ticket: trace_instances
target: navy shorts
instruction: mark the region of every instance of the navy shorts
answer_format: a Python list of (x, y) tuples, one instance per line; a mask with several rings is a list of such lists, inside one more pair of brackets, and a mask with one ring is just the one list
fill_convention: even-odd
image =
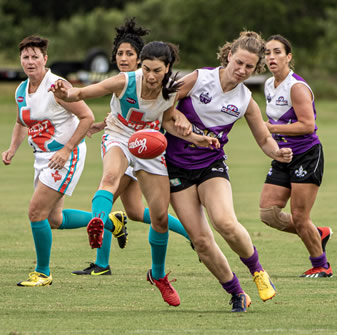
[(227, 172), (228, 168), (226, 164), (224, 158), (216, 161), (209, 166), (205, 168), (195, 169), (187, 169), (181, 168), (176, 166), (171, 163), (167, 162), (167, 167), (169, 176), (170, 184), (170, 192), (172, 193), (181, 191), (195, 185), (199, 186), (202, 183), (209, 179), (219, 177), (229, 180), (229, 176)]
[(304, 153), (293, 156), (293, 160), (289, 163), (282, 163), (275, 160), (272, 161), (270, 169), (266, 178), (265, 183), (277, 185), (289, 188), (291, 188), (291, 183), (308, 183), (320, 186), (323, 177), (324, 161), (323, 149), (321, 144), (317, 144)]

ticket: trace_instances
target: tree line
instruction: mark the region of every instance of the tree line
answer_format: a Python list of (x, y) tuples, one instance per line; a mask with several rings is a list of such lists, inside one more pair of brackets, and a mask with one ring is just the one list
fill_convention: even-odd
[[(159, 40), (168, 41), (178, 44), (180, 48), (181, 61), (179, 67), (192, 69), (204, 66), (218, 66), (216, 54), (220, 46), (237, 37), (241, 30), (253, 30), (261, 33), (264, 38), (277, 33), (282, 34), (293, 43), (296, 70), (320, 80), (320, 90), (335, 94), (336, 88), (337, 60), (337, 0), (168, 0), (164, 1), (160, 0), (97, 0), (88, 2), (77, 0), (40, 1), (36, 0), (0, 0), (0, 49), (4, 57), (17, 59), (17, 45), (22, 38), (31, 34), (40, 34), (50, 39), (49, 60), (67, 60), (82, 59), (90, 48), (100, 46), (110, 53), (111, 46), (115, 33), (115, 27), (123, 23), (126, 17), (137, 17), (137, 22), (150, 30), (147, 40)], [(322, 87), (322, 82), (329, 83)]]

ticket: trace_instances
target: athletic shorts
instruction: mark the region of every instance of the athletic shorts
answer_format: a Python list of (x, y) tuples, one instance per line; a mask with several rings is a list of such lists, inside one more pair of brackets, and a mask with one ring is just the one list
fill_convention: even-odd
[(35, 157), (34, 167), (35, 171), (34, 182), (34, 187), (36, 187), (39, 180), (45, 185), (54, 190), (66, 195), (71, 196), (79, 180), (83, 170), (85, 161), (86, 153), (86, 144), (83, 140), (72, 152), (68, 160), (62, 169), (58, 170), (52, 169), (48, 167), (51, 158), (56, 152), (38, 152), (34, 153)]
[(198, 186), (207, 180), (213, 178), (220, 177), (229, 180), (228, 169), (224, 159), (221, 159), (216, 161), (209, 166), (205, 168), (195, 169), (184, 169), (176, 166), (171, 163), (167, 162), (167, 167), (169, 175), (170, 185), (170, 192), (172, 193), (181, 191), (190, 187), (193, 185), (197, 185)]
[[(168, 174), (166, 164), (165, 155), (164, 157), (165, 152), (159, 156), (153, 159), (141, 159), (131, 154), (128, 148), (128, 143), (129, 135), (125, 135), (120, 133), (115, 133), (114, 135), (106, 134), (102, 135), (101, 152), (102, 158), (109, 151), (111, 147), (117, 146), (122, 150), (128, 161), (129, 166), (133, 167), (133, 174), (139, 170), (143, 170), (151, 174), (167, 176)], [(130, 168), (126, 172), (130, 177)]]
[(323, 177), (324, 161), (323, 149), (321, 144), (317, 144), (302, 154), (294, 155), (292, 161), (289, 163), (282, 163), (275, 160), (272, 161), (271, 166), (266, 178), (265, 183), (277, 185), (289, 188), (291, 188), (291, 183), (308, 183), (320, 186)]

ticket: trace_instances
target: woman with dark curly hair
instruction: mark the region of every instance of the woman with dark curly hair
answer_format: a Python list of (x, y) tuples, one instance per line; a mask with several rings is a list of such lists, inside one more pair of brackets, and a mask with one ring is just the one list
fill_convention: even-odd
[(219, 145), (217, 139), (197, 134), (191, 133), (191, 125), (175, 107), (177, 92), (181, 84), (171, 78), (173, 65), (178, 59), (179, 54), (177, 46), (160, 41), (154, 41), (145, 45), (140, 54), (141, 68), (135, 71), (127, 72), (122, 72), (98, 83), (79, 88), (67, 88), (62, 80), (58, 80), (50, 89), (59, 99), (69, 102), (73, 102), (113, 94), (114, 97), (111, 102), (111, 110), (102, 140), (103, 174), (98, 189), (95, 193), (92, 202), (92, 218), (87, 227), (90, 246), (94, 248), (101, 248), (104, 229), (110, 230), (114, 234), (117, 228), (115, 220), (107, 220), (111, 211), (115, 195), (118, 190), (121, 180), (129, 166), (133, 167), (143, 194), (148, 204), (151, 221), (149, 236), (152, 258), (152, 266), (148, 273), (148, 280), (157, 286), (160, 291), (165, 302), (176, 307), (180, 304), (180, 297), (168, 280), (168, 274), (165, 274), (165, 262), (168, 239), (169, 182), (164, 153), (152, 159), (141, 159), (132, 155), (128, 149), (128, 140), (137, 130), (148, 129), (160, 130), (161, 126), (176, 136), (185, 138), (199, 146), (206, 146)]
[[(114, 222), (115, 229), (113, 233), (109, 230), (105, 229), (101, 248), (97, 248), (96, 260), (83, 270), (72, 271), (73, 275), (90, 275), (94, 276), (107, 275), (111, 275), (111, 269), (109, 264), (112, 236), (116, 237), (120, 248), (124, 248), (128, 241), (127, 236), (128, 236), (126, 224), (127, 216), (132, 220), (151, 224), (149, 209), (144, 206), (142, 195), (137, 179), (133, 173), (133, 169), (130, 165), (122, 177), (118, 188), (114, 195), (114, 203), (119, 196), (124, 206), (126, 213), (120, 211), (110, 212), (108, 220)], [(136, 26), (135, 18), (125, 20), (124, 25), (116, 28), (116, 36), (113, 43), (112, 56), (112, 61), (121, 72), (127, 72), (136, 71), (140, 64), (140, 53), (144, 45), (143, 36), (148, 35), (148, 30), (140, 26)], [(53, 228), (66, 229), (70, 229), (82, 227), (86, 227), (92, 217), (92, 213), (88, 212), (68, 209), (63, 212), (67, 214), (68, 219), (59, 227)], [(183, 226), (175, 217), (168, 215), (168, 222), (169, 230), (173, 231), (183, 236), (189, 241), (189, 238)], [(88, 137), (103, 130), (114, 115), (110, 112), (107, 119), (103, 122), (94, 123), (88, 133)], [(116, 97), (112, 95), (111, 105)]]

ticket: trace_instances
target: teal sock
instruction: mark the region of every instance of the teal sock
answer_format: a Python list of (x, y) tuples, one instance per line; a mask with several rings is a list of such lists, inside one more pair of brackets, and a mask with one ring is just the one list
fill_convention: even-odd
[[(168, 215), (168, 229), (172, 231), (183, 236), (190, 241), (190, 239), (185, 229), (179, 220), (173, 216), (169, 214)], [(145, 208), (143, 218), (143, 222), (146, 223), (150, 224), (151, 222), (150, 213), (148, 208)]]
[(73, 229), (85, 227), (87, 226), (92, 217), (92, 213), (90, 212), (72, 209), (66, 209), (62, 210), (63, 218), (61, 226), (57, 229)]
[(31, 222), (31, 226), (35, 247), (37, 259), (37, 263), (35, 271), (42, 273), (48, 276), (50, 275), (50, 270), (49, 266), (52, 243), (52, 235), (51, 228), (47, 219), (41, 221)]
[(190, 239), (184, 227), (180, 221), (172, 215), (168, 214), (168, 224), (169, 230), (170, 230), (179, 234), (183, 236), (190, 241)]
[(168, 240), (169, 232), (162, 233), (156, 232), (150, 225), (149, 236), (149, 242), (151, 246), (152, 262), (152, 277), (157, 280), (161, 278), (165, 277), (165, 263)]
[(101, 248), (97, 248), (96, 259), (95, 264), (99, 266), (104, 268), (108, 266), (109, 264), (109, 259), (111, 247), (112, 236), (112, 232), (106, 229), (105, 229)]
[(144, 211), (143, 218), (143, 222), (149, 224), (151, 224), (151, 220), (150, 215), (149, 208), (145, 208)]
[(108, 220), (108, 216), (111, 211), (113, 202), (113, 195), (111, 192), (104, 190), (98, 190), (95, 194), (92, 201), (92, 218), (97, 217), (101, 218), (104, 224), (105, 228), (111, 231), (115, 230), (114, 229), (114, 226), (111, 220)]

